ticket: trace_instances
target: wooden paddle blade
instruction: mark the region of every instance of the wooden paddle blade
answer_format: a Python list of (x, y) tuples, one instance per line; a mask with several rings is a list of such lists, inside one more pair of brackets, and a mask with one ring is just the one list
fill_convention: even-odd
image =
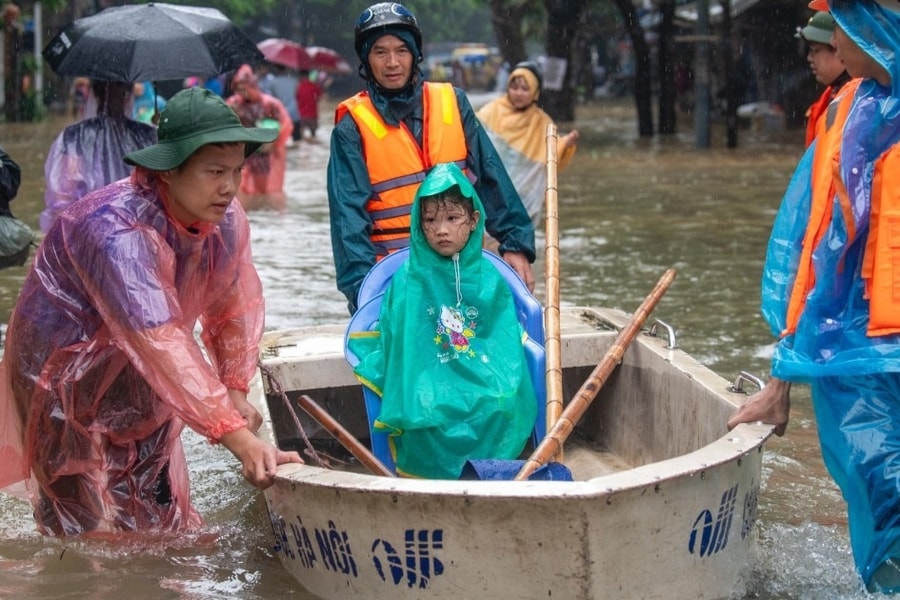
[(395, 477), (394, 473), (390, 470), (365, 446), (316, 402), (307, 395), (301, 395), (298, 399), (298, 403), (303, 410), (339, 442), (347, 450), (375, 475)]
[(516, 475), (515, 480), (524, 480), (539, 467), (547, 462), (561, 450), (564, 443), (599, 392), (616, 366), (620, 363), (625, 351), (636, 336), (648, 316), (670, 286), (676, 275), (675, 269), (668, 269), (619, 333), (610, 349), (605, 353), (596, 367), (566, 407), (559, 418)]

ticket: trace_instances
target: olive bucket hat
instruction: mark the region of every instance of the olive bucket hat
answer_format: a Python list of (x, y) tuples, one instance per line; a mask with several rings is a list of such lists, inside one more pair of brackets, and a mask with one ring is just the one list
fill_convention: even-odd
[(178, 167), (202, 146), (213, 143), (246, 143), (245, 155), (249, 156), (263, 144), (274, 141), (278, 136), (278, 130), (269, 128), (244, 127), (235, 113), (218, 95), (204, 88), (195, 87), (180, 91), (170, 99), (161, 113), (157, 134), (158, 142), (151, 146), (128, 154), (124, 159), (127, 164), (140, 166), (157, 171), (166, 171)]

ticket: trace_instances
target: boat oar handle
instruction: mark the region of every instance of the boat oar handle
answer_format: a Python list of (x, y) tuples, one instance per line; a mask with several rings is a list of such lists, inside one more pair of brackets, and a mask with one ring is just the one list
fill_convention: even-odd
[(675, 269), (668, 269), (619, 333), (610, 349), (606, 352), (590, 375), (566, 407), (554, 425), (526, 461), (514, 479), (519, 480), (526, 480), (536, 469), (545, 464), (562, 449), (564, 443), (599, 392), (614, 369), (620, 363), (625, 351), (641, 329), (644, 322), (674, 280), (676, 273)]
[(376, 475), (395, 477), (395, 474), (373, 455), (371, 451), (366, 447), (316, 402), (307, 395), (299, 395), (298, 402), (300, 407), (332, 436), (371, 472)]

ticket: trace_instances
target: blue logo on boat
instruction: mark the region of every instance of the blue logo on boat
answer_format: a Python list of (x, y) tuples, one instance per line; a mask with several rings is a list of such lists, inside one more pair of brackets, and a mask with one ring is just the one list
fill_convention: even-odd
[(729, 533), (736, 507), (738, 484), (723, 493), (719, 505), (717, 514), (714, 518), (711, 511), (707, 509), (702, 510), (696, 518), (689, 538), (688, 549), (690, 553), (705, 557), (710, 556), (721, 551), (727, 546)]
[(376, 539), (372, 546), (373, 562), (380, 577), (397, 585), (405, 582), (409, 588), (427, 589), (433, 578), (442, 574), (444, 570), (443, 564), (435, 555), (435, 551), (443, 549), (443, 533), (442, 529), (432, 530), (416, 530), (410, 529), (405, 532), (402, 553), (386, 539)]

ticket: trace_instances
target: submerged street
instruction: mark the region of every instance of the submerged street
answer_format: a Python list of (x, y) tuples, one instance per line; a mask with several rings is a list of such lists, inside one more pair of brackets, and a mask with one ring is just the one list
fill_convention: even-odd
[[(689, 129), (671, 139), (638, 139), (633, 106), (626, 100), (596, 102), (578, 109), (579, 148), (571, 166), (559, 175), (561, 298), (563, 305), (597, 305), (633, 311), (658, 277), (671, 266), (679, 276), (652, 316), (674, 326), (680, 348), (730, 381), (743, 369), (766, 379), (771, 337), (759, 313), (759, 281), (768, 233), (781, 196), (802, 151), (802, 132), (743, 131), (739, 149), (725, 150), (723, 136), (716, 130), (712, 151), (695, 150)], [(203, 533), (164, 543), (148, 540), (113, 543), (46, 539), (35, 533), (28, 504), (0, 494), (0, 596), (30, 599), (85, 597), (103, 600), (125, 597), (210, 599), (230, 597), (246, 599), (312, 598), (300, 591), (274, 555), (262, 495), (243, 481), (232, 455), (189, 432), (185, 434), (195, 504), (208, 523)], [(764, 462), (758, 545), (748, 574), (746, 598), (814, 599), (866, 598), (852, 567), (842, 498), (822, 466), (807, 390), (798, 389), (787, 436), (769, 441)], [(264, 284), (268, 330), (347, 321), (345, 298), (335, 289), (325, 184), (330, 126), (320, 129), (317, 144), (303, 143), (288, 150), (286, 211), (251, 211), (253, 254)], [(23, 184), (11, 210), (35, 229), (43, 205), (42, 170), (46, 150), (65, 122), (58, 119), (38, 124), (4, 124), (3, 146), (23, 168)], [(0, 271), (0, 316), (4, 329), (28, 266)], [(543, 294), (544, 261), (535, 264), (538, 298)], [(330, 121), (331, 106), (321, 106), (322, 123)]]

